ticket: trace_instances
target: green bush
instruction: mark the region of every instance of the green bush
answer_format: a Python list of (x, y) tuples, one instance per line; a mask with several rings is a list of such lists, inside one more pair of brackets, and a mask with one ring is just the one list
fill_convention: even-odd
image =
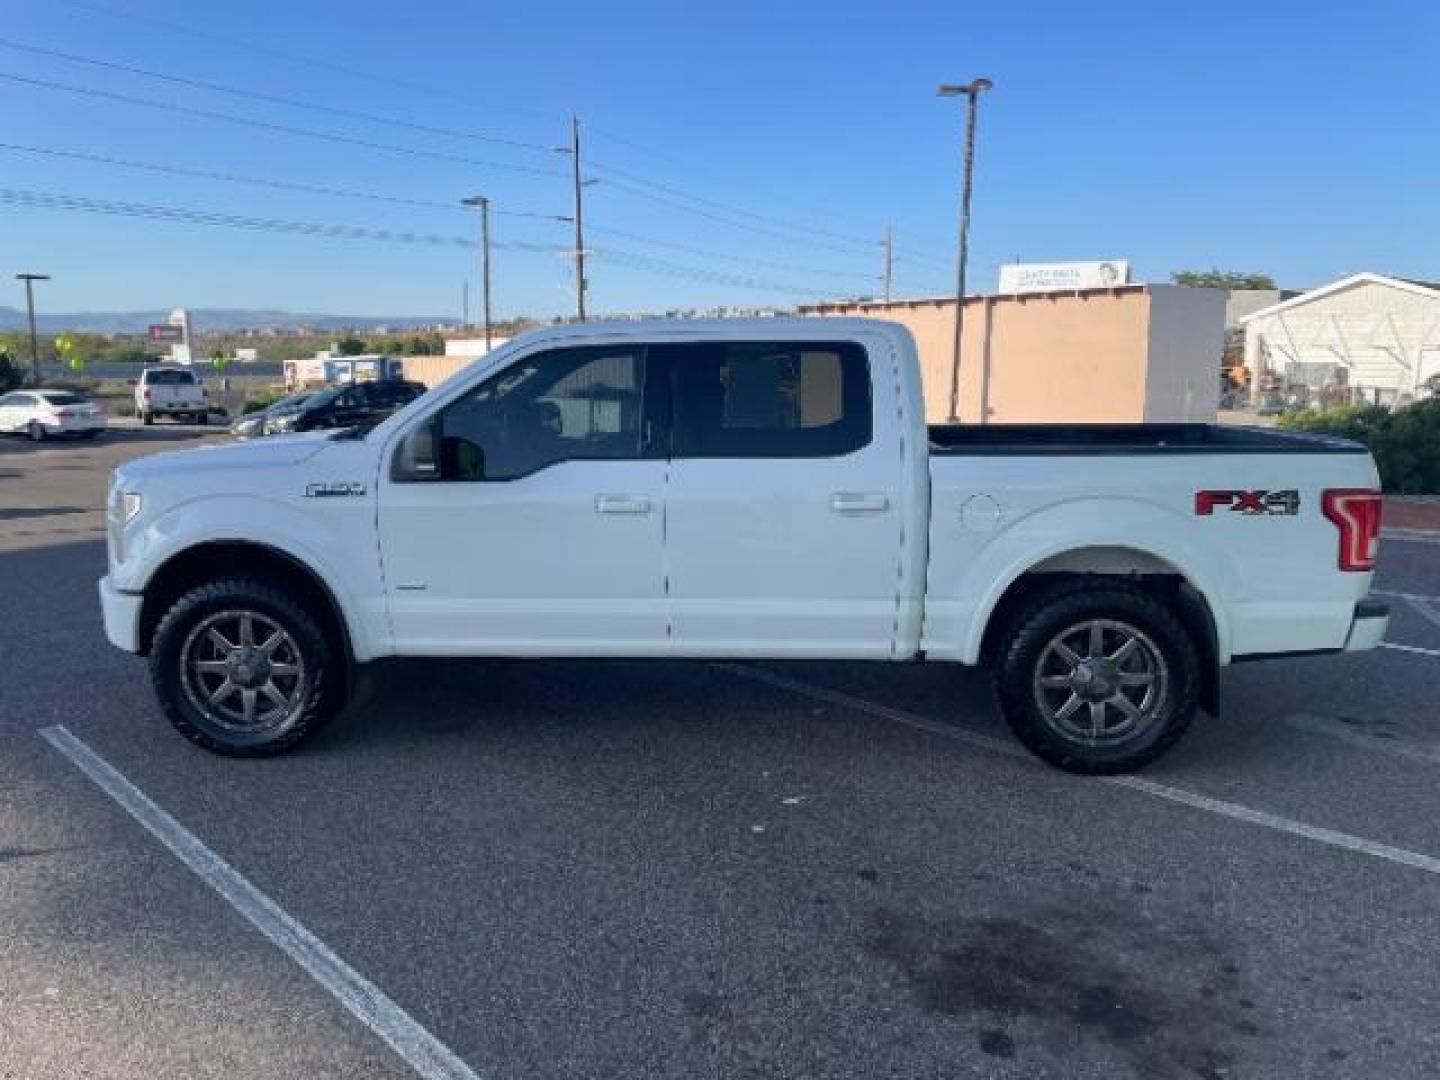
[(1285, 413), (1279, 419), (1280, 426), (1289, 430), (1331, 434), (1363, 442), (1375, 457), (1384, 490), (1394, 494), (1440, 494), (1440, 399), (1432, 399), (1391, 411), (1379, 406), (1355, 406)]

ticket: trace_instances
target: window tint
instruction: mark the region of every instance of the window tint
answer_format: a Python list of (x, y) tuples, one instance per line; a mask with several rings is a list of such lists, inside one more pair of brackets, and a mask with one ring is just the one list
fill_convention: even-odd
[(502, 371), (445, 410), (439, 418), (440, 476), (448, 480), (508, 480), (522, 477), (559, 462), (580, 459), (620, 459), (640, 457), (644, 385), (644, 351), (636, 347), (596, 347), (549, 351), (529, 357)]
[(193, 385), (196, 381), (194, 373), (188, 371), (159, 369), (161, 370), (152, 370), (144, 373), (144, 382), (148, 385)]
[(676, 454), (683, 456), (726, 457), (820, 457), (846, 454), (867, 445), (871, 437), (871, 392), (865, 350), (852, 343), (748, 343), (684, 346), (674, 350), (676, 434)]
[(63, 406), (81, 404), (85, 404), (85, 399), (73, 393), (65, 392), (47, 392), (39, 396), (54, 405)]

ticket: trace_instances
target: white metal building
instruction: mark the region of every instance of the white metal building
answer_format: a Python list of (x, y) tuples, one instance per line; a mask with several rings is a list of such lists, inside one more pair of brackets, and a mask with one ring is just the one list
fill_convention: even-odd
[(1427, 379), (1440, 375), (1440, 284), (1364, 272), (1353, 275), (1251, 313), (1240, 320), (1246, 332), (1245, 359), (1258, 387), (1266, 373), (1277, 375), (1285, 386), (1359, 388), (1364, 399), (1386, 404), (1414, 396)]

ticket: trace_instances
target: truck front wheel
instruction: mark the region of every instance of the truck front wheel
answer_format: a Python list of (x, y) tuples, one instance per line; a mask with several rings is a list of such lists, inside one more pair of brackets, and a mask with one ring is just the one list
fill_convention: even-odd
[(1188, 631), (1157, 597), (1140, 587), (1122, 583), (1072, 583), (1039, 593), (1010, 620), (998, 648), (995, 687), (999, 708), (1019, 740), (1041, 758), (1065, 770), (1086, 774), (1112, 774), (1135, 770), (1166, 753), (1184, 733), (1195, 713), (1201, 682), (1200, 655)]
[(334, 651), (312, 613), (264, 581), (238, 578), (201, 585), (182, 595), (162, 618), (155, 635), (150, 660), (151, 681), (167, 717), (182, 735), (204, 748), (223, 755), (253, 757), (284, 753), (324, 725), (339, 707), (339, 681)]

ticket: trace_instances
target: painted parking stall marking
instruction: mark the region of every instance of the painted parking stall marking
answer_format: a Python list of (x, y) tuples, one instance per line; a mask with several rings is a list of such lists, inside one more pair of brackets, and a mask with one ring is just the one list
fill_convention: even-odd
[(480, 1080), (475, 1072), (408, 1013), (210, 849), (64, 726), (42, 728), (38, 733), (265, 936), (307, 972), (348, 1011), (384, 1041), (425, 1080)]
[[(1121, 787), (1194, 809), (1440, 876), (1440, 858), (1385, 844), (1230, 802), (1213, 798), (1135, 776), (1095, 777), (1096, 782)], [(808, 698), (848, 708), (992, 752), (1031, 760), (1021, 748), (994, 738), (961, 730), (914, 714), (756, 668), (738, 664), (722, 664), (715, 667), (755, 681), (791, 691)], [(1439, 656), (1440, 651), (1426, 650)]]

